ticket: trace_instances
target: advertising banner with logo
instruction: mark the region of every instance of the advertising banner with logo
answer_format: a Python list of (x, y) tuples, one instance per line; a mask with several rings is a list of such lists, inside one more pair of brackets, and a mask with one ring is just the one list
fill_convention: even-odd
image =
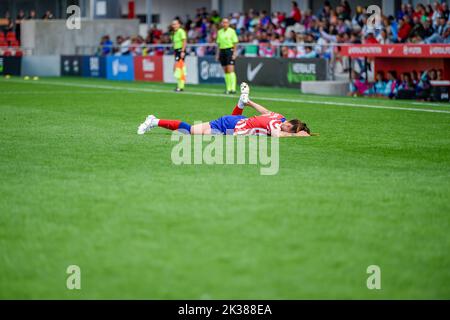
[[(292, 87), (298, 88), (301, 82), (310, 81), (322, 81), (327, 80), (327, 61), (324, 59), (282, 59), (283, 69), (283, 78), (281, 82), (283, 86)], [(282, 82), (286, 81), (286, 83)]]
[(282, 70), (282, 63), (281, 59), (256, 58), (248, 57), (239, 57), (236, 61), (236, 68), (235, 68), (239, 84), (242, 80), (251, 84), (273, 86), (281, 86)]
[[(185, 60), (186, 70), (187, 71), (186, 82), (188, 84), (199, 84), (198, 65), (197, 61), (199, 59), (195, 56), (187, 56)], [(163, 55), (163, 79), (165, 83), (176, 83), (174, 76), (174, 69), (173, 71), (174, 63), (174, 55)]]
[(299, 87), (300, 83), (304, 81), (310, 81), (327, 80), (327, 62), (323, 59), (308, 59), (260, 58), (239, 58), (236, 62), (236, 70), (239, 82), (244, 81), (259, 85), (290, 87)]
[(220, 83), (220, 84), (224, 83), (224, 73), (220, 62), (216, 61), (214, 57), (210, 56), (205, 57), (198, 57), (199, 83)]
[(82, 76), (85, 77), (98, 77), (105, 78), (106, 76), (106, 58), (104, 57), (92, 56), (83, 56), (82, 61)]
[(342, 46), (341, 54), (354, 58), (369, 57), (375, 58), (375, 73), (379, 71), (386, 72), (390, 70), (394, 70), (398, 73), (407, 72), (411, 72), (412, 70), (421, 71), (432, 69), (442, 69), (444, 79), (450, 79), (450, 45), (446, 44), (396, 44), (378, 45), (360, 45)]
[(8, 56), (6, 57), (0, 56), (0, 75), (11, 75), (20, 76), (21, 72), (21, 57), (12, 57)]
[(132, 56), (107, 56), (106, 59), (106, 78), (109, 80), (126, 80), (130, 81), (134, 80), (134, 65)]
[(345, 56), (356, 57), (381, 57), (424, 58), (450, 58), (450, 45), (444, 44), (402, 44), (380, 45), (359, 45), (341, 46), (341, 54)]
[(61, 76), (61, 55), (42, 55), (38, 56), (26, 56), (22, 57), (21, 70), (21, 76), (38, 76), (42, 77), (47, 76), (51, 76), (56, 77)]
[(160, 82), (163, 81), (163, 60), (162, 56), (138, 56), (134, 58), (134, 64), (135, 80), (144, 81), (156, 81)]
[(61, 58), (61, 76), (81, 76), (82, 74), (82, 57), (80, 56), (68, 55), (62, 55)]

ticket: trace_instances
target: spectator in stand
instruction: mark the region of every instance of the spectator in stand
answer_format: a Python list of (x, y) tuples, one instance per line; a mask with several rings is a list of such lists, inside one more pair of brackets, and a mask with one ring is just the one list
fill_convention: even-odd
[(310, 31), (314, 23), (314, 20), (317, 20), (315, 16), (313, 16), (312, 11), (309, 9), (305, 11), (303, 21), (303, 25), (306, 31)]
[(440, 16), (438, 20), (438, 24), (437, 24), (435, 32), (431, 35), (425, 39), (425, 43), (430, 44), (437, 43), (441, 43), (445, 41), (444, 34), (445, 32), (448, 28), (447, 22), (444, 16)]
[(325, 1), (322, 9), (321, 10), (318, 15), (320, 20), (329, 20), (331, 16), (332, 10), (332, 9), (331, 5), (329, 1)]
[(351, 7), (348, 1), (346, 0), (341, 0), (341, 1), (340, 5), (342, 9), (342, 13), (344, 16), (344, 20), (349, 20), (351, 19), (351, 15), (352, 11)]
[(416, 98), (416, 87), (409, 72), (406, 72), (402, 74), (402, 80), (398, 88), (398, 92), (397, 93), (396, 98), (401, 99), (412, 99)]
[(13, 19), (7, 18), (6, 17), (7, 22), (4, 27), (4, 32), (6, 33), (15, 31), (14, 30), (14, 24), (12, 20)]
[(299, 55), (298, 54), (298, 58), (317, 58), (317, 54), (313, 47), (314, 46), (308, 46), (308, 45), (304, 47), (305, 52), (303, 54)]
[[(221, 19), (220, 15), (219, 14), (216, 10), (213, 10), (210, 18), (211, 23), (216, 24), (216, 25), (220, 23)], [(204, 18), (206, 18), (205, 16)]]
[(412, 27), (410, 23), (410, 19), (408, 15), (405, 15), (399, 22), (398, 40), (401, 42), (406, 42), (407, 38), (408, 38), (411, 31)]
[(124, 37), (120, 35), (116, 37), (116, 45), (113, 50), (113, 52), (116, 56), (125, 55), (129, 55), (130, 53), (130, 49), (131, 41), (129, 37)]
[(397, 95), (398, 89), (398, 84), (397, 75), (395, 71), (389, 71), (387, 74), (387, 81), (385, 89), (384, 96), (385, 96), (392, 99), (393, 98)]
[(54, 18), (54, 17), (50, 10), (47, 10), (43, 17), (41, 18), (44, 20), (50, 20)]
[(292, 47), (283, 46), (282, 48), (281, 46), (281, 57), (284, 58), (295, 58), (296, 56), (295, 50), (292, 49)]
[(396, 18), (398, 21), (402, 20), (404, 16), (408, 15), (407, 12), (407, 5), (406, 3), (402, 3), (400, 9), (397, 13)]
[(441, 16), (442, 16), (447, 20), (449, 20), (450, 14), (450, 12), (447, 2), (443, 2), (441, 5)]
[(364, 41), (364, 44), (377, 44), (379, 43), (376, 38), (373, 32), (369, 32), (366, 37)]
[(30, 10), (29, 16), (26, 18), (29, 20), (35, 20), (36, 18), (36, 11), (34, 10)]
[(420, 80), (417, 85), (416, 88), (416, 95), (418, 99), (423, 100), (429, 100), (431, 93), (431, 85), (429, 77), (427, 71), (424, 71), (421, 76)]
[[(235, 12), (224, 18), (229, 18), (231, 27), (235, 29), (240, 42), (253, 44), (244, 49), (238, 46), (238, 53), (250, 56), (271, 56), (275, 55), (294, 56), (316, 55), (327, 58), (336, 57), (336, 61), (341, 62), (345, 71), (349, 67), (345, 57), (341, 57), (337, 48), (329, 44), (351, 43), (355, 44), (366, 43), (376, 44), (405, 43), (450, 43), (450, 28), (447, 24), (449, 13), (448, 4), (436, 2), (433, 6), (418, 5), (414, 8), (409, 4), (403, 4), (395, 16), (382, 16), (380, 30), (374, 30), (367, 27), (368, 14), (363, 6), (351, 8), (348, 1), (339, 1), (337, 6), (331, 6), (330, 1), (325, 1), (323, 8), (316, 15), (310, 10), (305, 11), (303, 15), (296, 2), (292, 3), (291, 13), (258, 11), (251, 9), (247, 12)], [(196, 15), (192, 18), (187, 17), (185, 24), (189, 44), (202, 43), (212, 43), (216, 42), (219, 14), (215, 11), (208, 13), (205, 8), (199, 8)], [(146, 44), (166, 44), (170, 43), (169, 33), (158, 29), (154, 26), (150, 30), (145, 40)], [(191, 49), (192, 54), (196, 53), (201, 55), (215, 53), (215, 48), (208, 46)], [(160, 53), (172, 51), (161, 47), (154, 51)], [(312, 52), (305, 52), (308, 45), (312, 47)], [(279, 45), (286, 46), (286, 49), (280, 48)], [(139, 40), (135, 39), (133, 45)]]
[(300, 23), (302, 16), (301, 12), (296, 1), (292, 1), (292, 8), (291, 12), (290, 17), (286, 19), (286, 26), (290, 26), (296, 24), (296, 23)]
[(352, 19), (351, 23), (353, 28), (355, 29), (356, 28), (360, 29), (363, 27), (364, 23), (363, 24), (364, 12), (364, 8), (361, 6), (357, 6), (356, 9), (355, 14)]
[(415, 86), (417, 86), (419, 83), (419, 76), (417, 71), (415, 70), (414, 69), (411, 73), (411, 78), (414, 85)]
[(372, 89), (372, 95), (378, 97), (385, 97), (387, 83), (384, 78), (384, 72), (380, 71), (378, 71), (376, 77), (376, 81)]
[(370, 86), (360, 74), (353, 70), (352, 75), (352, 77), (350, 83), (350, 90), (348, 95), (351, 96), (360, 96), (369, 95), (370, 93)]
[(388, 36), (388, 32), (384, 29), (382, 30), (381, 30), (379, 34), (376, 38), (377, 42), (380, 44), (390, 44), (391, 42), (391, 41)]
[(438, 20), (441, 16), (441, 11), (440, 13), (441, 6), (439, 2), (437, 1), (435, 1), (433, 5), (433, 14), (431, 18), (433, 25), (433, 27), (437, 28)]
[(21, 24), (24, 19), (25, 21), (25, 13), (23, 10), (19, 10), (19, 12), (16, 18), (15, 23), (15, 30), (16, 38), (19, 42), (21, 39)]
[[(352, 19), (351, 18), (350, 15), (351, 14), (351, 10), (350, 7), (347, 11), (343, 5), (338, 5), (336, 8), (336, 16), (338, 20), (343, 20), (343, 21)], [(345, 2), (347, 1), (342, 1)], [(347, 4), (348, 6), (348, 3)]]
[(106, 56), (112, 53), (112, 49), (113, 45), (112, 41), (110, 39), (109, 35), (106, 35), (102, 37), (100, 44), (100, 53), (102, 56)]
[(437, 73), (435, 69), (432, 69), (428, 71), (428, 74), (430, 81), (436, 81), (437, 79)]
[(152, 28), (148, 31), (146, 40), (144, 41), (147, 43), (156, 43), (156, 40), (158, 40), (161, 38), (162, 34), (162, 30), (158, 29), (156, 24), (153, 24)]
[(144, 39), (140, 36), (135, 36), (137, 37), (132, 37), (130, 41), (130, 49), (129, 47), (130, 54), (132, 54), (134, 56), (138, 56), (142, 55), (144, 47)]

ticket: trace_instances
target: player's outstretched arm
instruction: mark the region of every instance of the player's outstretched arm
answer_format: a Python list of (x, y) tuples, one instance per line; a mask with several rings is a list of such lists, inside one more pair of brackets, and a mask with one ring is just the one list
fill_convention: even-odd
[(290, 133), (279, 130), (273, 130), (271, 134), (272, 137), (279, 137), (277, 138), (286, 137), (307, 137), (311, 136), (311, 135), (304, 131), (301, 131), (297, 133)]
[(247, 104), (249, 106), (253, 108), (258, 112), (261, 114), (266, 114), (271, 112), (271, 111), (260, 105), (250, 100), (249, 100)]

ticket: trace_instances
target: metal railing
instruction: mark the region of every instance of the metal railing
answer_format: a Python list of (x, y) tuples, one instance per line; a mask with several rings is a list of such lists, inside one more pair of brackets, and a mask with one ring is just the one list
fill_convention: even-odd
[[(328, 73), (330, 81), (335, 79), (336, 55), (336, 48), (350, 44), (344, 44), (330, 43), (326, 44), (308, 43), (282, 43), (278, 44), (264, 43), (239, 43), (237, 46), (237, 57), (244, 57), (281, 58), (325, 58), (328, 62)], [(76, 46), (76, 55), (96, 55), (100, 56), (121, 55), (147, 56), (173, 54), (173, 44), (131, 44), (122, 46), (112, 45), (84, 46)], [(186, 44), (186, 56), (193, 56), (202, 57), (209, 56), (215, 56), (218, 49), (217, 44), (213, 43), (199, 43), (195, 44)], [(306, 54), (308, 47), (313, 49), (316, 54)]]
[[(287, 50), (286, 55), (291, 58), (300, 58), (304, 56), (305, 48), (310, 47), (317, 52), (317, 57), (329, 58), (334, 51), (335, 47), (341, 46), (344, 44), (333, 44), (301, 43), (302, 44), (293, 43), (273, 44), (269, 43), (239, 43), (237, 46), (238, 55), (243, 56), (278, 57), (284, 56), (283, 50)], [(99, 46), (86, 45), (76, 46), (76, 54), (81, 55), (144, 55), (169, 54), (173, 53), (173, 44), (130, 44), (128, 45), (97, 45)], [(186, 51), (187, 55), (201, 56), (216, 55), (217, 45), (214, 43), (198, 43), (196, 44), (186, 44)]]

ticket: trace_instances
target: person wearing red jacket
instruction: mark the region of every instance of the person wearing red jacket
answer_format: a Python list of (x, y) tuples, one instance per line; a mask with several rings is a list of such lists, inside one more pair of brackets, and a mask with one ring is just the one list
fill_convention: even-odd
[(404, 16), (400, 21), (398, 34), (398, 38), (400, 42), (405, 42), (407, 39), (412, 28), (412, 27), (410, 23), (410, 19), (408, 16)]
[(296, 22), (300, 22), (302, 17), (301, 12), (296, 1), (293, 1), (292, 4), (291, 18)]
[(291, 12), (290, 17), (286, 19), (286, 26), (290, 26), (300, 22), (302, 17), (301, 11), (300, 10), (296, 1), (292, 1), (292, 8)]

